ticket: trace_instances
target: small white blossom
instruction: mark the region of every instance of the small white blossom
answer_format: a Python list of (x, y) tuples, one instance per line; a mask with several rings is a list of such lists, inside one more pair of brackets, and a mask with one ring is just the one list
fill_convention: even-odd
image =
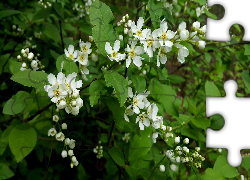
[(53, 121), (58, 122), (59, 118), (58, 115), (54, 115), (53, 117)]
[(49, 136), (53, 136), (58, 132), (54, 129), (56, 128), (51, 128), (50, 130), (49, 128), (48, 135)]
[(136, 120), (136, 124), (139, 120), (139, 124), (140, 130), (144, 130), (144, 126), (148, 127), (149, 125), (150, 127), (150, 123), (149, 119), (148, 119), (146, 114), (144, 113), (146, 112), (142, 112), (141, 114), (137, 116)]
[(65, 150), (63, 150), (61, 154), (61, 155), (63, 158), (67, 157), (67, 151)]
[(118, 53), (118, 52), (120, 48), (120, 41), (118, 40), (116, 40), (114, 44), (114, 51), (112, 48), (109, 42), (106, 42), (105, 47), (105, 49), (107, 53), (108, 54), (111, 56), (108, 56), (111, 61), (116, 60), (118, 63), (121, 60), (125, 59), (125, 54), (122, 54)]
[(185, 138), (183, 142), (185, 143), (183, 144), (188, 144), (189, 143), (189, 139), (187, 138)]
[(170, 165), (170, 169), (175, 172), (176, 172), (178, 168), (175, 164), (171, 164), (173, 165)]
[(74, 46), (73, 45), (69, 45), (68, 50), (64, 49), (64, 50), (66, 57), (68, 57), (74, 61), (76, 61), (76, 59), (78, 55), (78, 51), (76, 51), (78, 50), (74, 51)]
[(75, 140), (71, 139), (69, 144), (68, 144), (71, 149), (74, 149), (75, 145)]
[(175, 142), (176, 144), (180, 143), (180, 137), (178, 136), (179, 137), (175, 137)]
[(63, 141), (65, 138), (64, 134), (61, 132), (60, 132), (56, 134), (56, 139), (59, 141)]
[(67, 129), (67, 124), (65, 123), (62, 124), (62, 129)]
[(165, 170), (165, 166), (164, 165), (160, 165), (159, 167), (161, 172), (164, 172)]

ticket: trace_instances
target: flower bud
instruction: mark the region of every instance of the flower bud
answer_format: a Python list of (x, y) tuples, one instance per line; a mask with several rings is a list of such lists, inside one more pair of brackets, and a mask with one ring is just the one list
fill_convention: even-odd
[(14, 30), (16, 30), (16, 25), (13, 25), (12, 28)]
[(63, 158), (67, 157), (67, 151), (65, 150), (63, 150), (61, 154), (61, 155)]
[(128, 19), (129, 17), (128, 13), (127, 15), (126, 13), (125, 18)]
[(129, 19), (127, 24), (129, 28), (130, 26), (131, 28), (132, 23), (131, 19), (130, 21)]
[(22, 49), (21, 52), (23, 54), (25, 54), (25, 49)]
[(160, 165), (159, 167), (161, 172), (164, 172), (165, 170), (165, 166), (164, 165)]
[(206, 42), (202, 40), (196, 42), (196, 46), (201, 49), (204, 49), (206, 45)]
[(24, 63), (26, 62), (22, 63), (22, 67), (25, 68), (26, 67), (26, 63)]
[(28, 59), (33, 59), (34, 55), (32, 52), (28, 54)]
[(33, 60), (31, 63), (31, 67), (34, 69), (36, 69), (38, 65), (37, 60)]
[(65, 123), (62, 124), (62, 129), (67, 129), (67, 124)]
[(124, 34), (127, 34), (128, 33), (128, 29), (126, 28), (124, 28)]
[(59, 118), (57, 115), (54, 115), (53, 117), (53, 121), (58, 122)]
[(89, 41), (92, 42), (93, 42), (93, 37), (91, 36), (89, 36)]
[(123, 41), (123, 36), (121, 35), (119, 35), (119, 40), (122, 41)]
[(73, 150), (69, 150), (68, 153), (69, 156), (73, 156), (74, 155)]
[(76, 101), (73, 101), (71, 102), (72, 106), (76, 106)]
[(188, 144), (189, 143), (189, 139), (187, 138), (185, 138), (183, 142), (185, 143), (183, 144)]
[(72, 160), (73, 163), (77, 161), (76, 157), (74, 156), (73, 155)]
[(70, 144), (70, 139), (68, 138), (65, 139), (65, 144), (68, 145)]

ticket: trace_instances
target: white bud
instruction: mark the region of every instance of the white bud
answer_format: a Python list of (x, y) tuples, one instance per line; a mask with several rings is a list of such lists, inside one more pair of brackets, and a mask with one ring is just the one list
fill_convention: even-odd
[(73, 150), (69, 150), (68, 153), (69, 156), (73, 156), (74, 155)]
[(165, 166), (164, 165), (160, 165), (159, 167), (161, 172), (164, 172), (165, 170)]
[(27, 55), (26, 53), (22, 55), (24, 56), (22, 57), (25, 57), (26, 59)]
[(179, 137), (175, 137), (175, 142), (176, 144), (180, 143), (180, 137), (178, 136)]
[(124, 24), (125, 20), (125, 16), (122, 17), (122, 21)]
[(132, 20), (128, 20), (128, 24), (127, 22), (128, 27), (131, 27), (132, 23)]
[(129, 17), (128, 13), (127, 15), (126, 13), (125, 18), (128, 19)]
[(119, 40), (122, 41), (123, 41), (123, 36), (121, 35), (119, 35)]
[(29, 52), (29, 48), (26, 48), (25, 50), (28, 55)]
[(32, 52), (28, 54), (28, 59), (33, 59), (34, 55)]
[(72, 160), (73, 163), (77, 161), (76, 157), (74, 156), (73, 155)]
[(59, 118), (57, 115), (54, 115), (53, 117), (53, 121), (58, 122)]
[(202, 40), (198, 41), (197, 40), (196, 44), (198, 48), (203, 49), (205, 48), (206, 44), (206, 42)]
[(185, 138), (183, 142), (185, 143), (183, 144), (188, 144), (189, 143), (189, 139), (187, 138)]
[(20, 33), (21, 29), (22, 28), (17, 28), (17, 32), (18, 30)]
[(16, 25), (13, 25), (12, 28), (14, 31), (16, 29)]
[(70, 139), (68, 138), (65, 139), (65, 144), (68, 145), (70, 144)]
[(170, 165), (170, 169), (175, 172), (175, 170), (176, 172), (178, 168), (175, 164), (171, 164), (173, 165)]
[(67, 151), (65, 150), (63, 150), (61, 154), (61, 155), (63, 158), (67, 157)]
[(89, 36), (89, 41), (92, 42), (93, 42), (93, 37), (91, 36)]
[(95, 63), (98, 59), (98, 56), (94, 53), (92, 53), (91, 56), (92, 59)]
[(126, 28), (124, 28), (124, 34), (127, 34), (128, 33), (128, 29)]
[(72, 106), (76, 106), (76, 101), (73, 101), (71, 102)]
[(65, 123), (62, 124), (62, 129), (67, 129), (67, 124)]
[(33, 60), (31, 63), (31, 67), (34, 69), (36, 69), (38, 65), (37, 60)]
[(22, 67), (25, 68), (26, 67), (26, 63), (24, 63), (26, 62), (22, 63)]
[(21, 52), (23, 54), (25, 54), (25, 49), (22, 49)]

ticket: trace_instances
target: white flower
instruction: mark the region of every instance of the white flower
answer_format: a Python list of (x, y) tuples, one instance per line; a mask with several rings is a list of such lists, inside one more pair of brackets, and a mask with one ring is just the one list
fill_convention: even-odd
[(26, 52), (25, 49), (22, 49), (21, 52), (23, 54), (27, 53)]
[(200, 147), (195, 147), (195, 150), (199, 152), (200, 151)]
[(180, 48), (178, 51), (178, 57), (177, 58), (180, 63), (184, 63), (185, 59), (185, 56), (186, 58), (189, 54), (189, 51), (186, 47), (179, 44), (180, 45), (176, 45), (179, 43), (176, 43), (175, 46), (179, 46), (176, 48)]
[(48, 91), (51, 87), (55, 85), (56, 85), (60, 86), (59, 85), (64, 83), (65, 79), (65, 75), (61, 72), (59, 72), (57, 76), (57, 79), (51, 72), (48, 76), (48, 78), (47, 76), (49, 82), (52, 86), (49, 85), (45, 85), (44, 88), (47, 93)]
[(66, 106), (66, 99), (64, 97), (60, 97), (60, 99), (59, 97), (56, 103), (57, 108), (60, 109), (64, 109)]
[(157, 57), (157, 66), (160, 67), (160, 63), (163, 64), (165, 64), (167, 60), (166, 53), (171, 51), (172, 49), (172, 45), (171, 47), (165, 46), (161, 46), (159, 49)]
[(203, 27), (199, 29), (199, 33), (203, 35), (206, 33), (206, 25), (203, 26)]
[(56, 139), (59, 141), (63, 141), (65, 138), (64, 134), (61, 132), (60, 132), (56, 134)]
[(31, 59), (29, 60), (33, 59), (34, 55), (31, 51), (28, 55), (28, 59)]
[(62, 129), (67, 129), (67, 124), (65, 123), (62, 124)]
[(32, 60), (31, 65), (31, 66), (33, 69), (34, 70), (38, 70), (39, 69), (38, 66), (38, 60)]
[(132, 60), (133, 60), (133, 62), (137, 67), (141, 67), (143, 58), (137, 55), (143, 54), (144, 52), (143, 48), (140, 46), (134, 46), (137, 44), (137, 40), (133, 40), (131, 44), (131, 48), (127, 43), (127, 48), (124, 49), (128, 52), (128, 56), (126, 60), (126, 67), (130, 67), (128, 66), (130, 65)]
[(87, 65), (88, 63), (88, 54), (85, 52), (78, 51), (78, 56), (76, 60), (82, 65)]
[(160, 165), (159, 167), (161, 172), (164, 172), (165, 170), (165, 166), (164, 165)]
[(119, 35), (119, 40), (122, 41), (123, 41), (123, 36), (121, 35)]
[(24, 61), (22, 64), (23, 69), (24, 68), (26, 67), (26, 63)]
[(196, 10), (197, 17), (199, 17), (201, 14), (201, 8), (199, 7), (197, 7)]
[(78, 50), (74, 51), (74, 46), (73, 45), (69, 45), (68, 50), (68, 52), (65, 48), (64, 50), (66, 57), (68, 57), (74, 61), (76, 61), (76, 59), (78, 55), (78, 51), (76, 51)]
[(92, 50), (91, 48), (90, 50), (91, 44), (90, 42), (85, 42), (87, 43), (82, 42), (80, 38), (80, 40), (79, 45), (82, 53), (83, 52), (89, 54), (93, 51)]
[(187, 40), (189, 36), (189, 31), (187, 30), (182, 30), (180, 33), (180, 39), (183, 41)]
[(143, 96), (138, 94), (136, 97), (136, 94), (133, 98), (133, 102), (132, 107), (133, 105), (133, 111), (137, 114), (141, 113), (140, 112), (139, 108), (142, 109), (144, 108)]
[(165, 154), (168, 158), (172, 158), (174, 155), (174, 154), (173, 150), (167, 150), (165, 153)]
[(136, 120), (136, 124), (139, 120), (139, 124), (140, 130), (144, 130), (144, 126), (148, 127), (149, 125), (150, 127), (150, 122), (145, 113), (146, 112), (142, 112), (141, 114), (137, 116)]
[(245, 179), (243, 174), (242, 176), (241, 174), (241, 180), (244, 180)]
[(128, 116), (132, 116), (134, 113), (132, 107), (132, 105), (129, 105), (126, 109), (124, 115), (125, 120), (128, 122), (129, 122), (129, 120)]
[(187, 153), (189, 153), (189, 149), (185, 146), (183, 146), (183, 150)]
[(200, 22), (197, 21), (193, 23), (192, 27), (194, 31), (198, 31), (200, 27)]
[(178, 136), (179, 137), (175, 137), (175, 142), (176, 144), (180, 143), (180, 137)]
[(189, 139), (187, 138), (185, 138), (183, 142), (185, 143), (183, 144), (188, 144), (189, 143)]
[(173, 38), (175, 35), (177, 33), (170, 30), (166, 30), (168, 29), (167, 22), (166, 23), (165, 19), (163, 19), (160, 24), (160, 28), (153, 31), (153, 34), (157, 33), (156, 34), (158, 38), (159, 36), (159, 42), (161, 46), (165, 45), (171, 47), (172, 47), (173, 43), (170, 41), (169, 40)]
[(124, 28), (124, 34), (127, 34), (128, 33), (128, 29), (126, 28)]
[(182, 153), (181, 149), (182, 150), (183, 149), (179, 146), (177, 146), (176, 149), (177, 150), (179, 155), (183, 154)]
[(77, 161), (76, 157), (74, 156), (73, 155), (72, 160), (73, 163)]
[(158, 132), (154, 132), (152, 136), (152, 139), (153, 143), (156, 143), (156, 139), (158, 138), (158, 134), (160, 134)]
[(77, 166), (79, 164), (77, 160), (74, 162), (73, 161), (74, 166)]
[(68, 144), (71, 149), (73, 149), (75, 146), (75, 140), (71, 139), (69, 144)]
[(140, 40), (142, 38), (143, 38), (142, 26), (143, 26), (144, 21), (143, 17), (139, 17), (138, 22), (137, 20), (137, 24), (136, 26), (134, 21), (133, 23), (132, 21), (131, 26), (132, 33), (136, 34), (134, 36), (134, 37)]
[(179, 163), (180, 163), (180, 157), (178, 157), (180, 156), (176, 157), (176, 162)]
[(159, 109), (158, 108), (156, 104), (152, 103), (149, 107), (148, 105), (147, 112), (147, 114), (149, 118), (150, 119), (154, 121), (155, 120)]
[(161, 128), (161, 127), (163, 123), (163, 117), (161, 116), (155, 116), (157, 117), (153, 120), (152, 125), (155, 129), (157, 129)]
[[(132, 89), (131, 87), (128, 87), (128, 96), (129, 98), (133, 98), (133, 94)], [(127, 81), (130, 82), (131, 82), (131, 80)], [(129, 79), (127, 78), (126, 78), (127, 80)]]
[(204, 49), (206, 45), (206, 42), (202, 40), (198, 41), (197, 40), (196, 44), (200, 49)]
[(105, 47), (105, 49), (107, 53), (108, 54), (111, 56), (108, 56), (111, 61), (116, 60), (118, 63), (121, 60), (125, 59), (125, 54), (122, 54), (118, 53), (118, 52), (120, 48), (120, 41), (118, 40), (116, 40), (114, 44), (114, 50), (112, 50), (112, 48), (109, 42), (106, 42)]
[(218, 152), (221, 153), (222, 151), (221, 147), (220, 149), (219, 147)]
[(70, 139), (68, 138), (65, 139), (65, 144), (68, 145), (70, 144)]
[(82, 80), (80, 80), (76, 82), (75, 81), (77, 74), (78, 73), (73, 72), (73, 73), (68, 75), (66, 79), (65, 77), (65, 80), (62, 85), (65, 91), (69, 91), (70, 92), (76, 89), (77, 88), (81, 88), (82, 86)]
[(57, 115), (54, 115), (53, 117), (53, 121), (58, 122), (59, 118)]
[[(127, 144), (130, 138), (130, 133), (126, 133), (125, 132), (124, 137), (121, 138), (123, 139), (121, 140), (126, 141)], [(102, 147), (102, 146), (101, 145), (101, 147)]]
[(192, 41), (198, 41), (199, 39), (199, 37), (197, 35), (197, 31), (193, 32), (191, 32), (189, 36), (191, 39), (192, 37)]
[(179, 33), (184, 30), (186, 30), (186, 23), (184, 21), (180, 23), (178, 27), (178, 31)]
[(63, 150), (61, 154), (61, 155), (63, 158), (67, 157), (67, 151), (65, 150)]
[(29, 52), (29, 48), (26, 48), (25, 51), (28, 55)]
[(176, 172), (178, 168), (175, 164), (171, 164), (173, 165), (170, 165), (170, 169), (175, 172), (175, 170)]
[(52, 87), (48, 89), (48, 96), (53, 99), (50, 100), (55, 103), (57, 103), (57, 102), (60, 98), (61, 96), (65, 97), (67, 94), (67, 93), (63, 87), (61, 86), (60, 85), (58, 89), (58, 85), (53, 85)]
[(128, 20), (128, 27), (131, 27), (132, 23), (132, 20)]
[(48, 135), (49, 136), (54, 136), (57, 132), (55, 128), (51, 128), (50, 130), (49, 128)]
[(82, 74), (89, 74), (89, 70), (87, 68), (89, 65), (89, 60), (86, 65), (79, 64), (79, 68)]
[(153, 53), (155, 50), (155, 49), (160, 47), (160, 45), (157, 38), (157, 34), (155, 31), (152, 35), (151, 33), (151, 29), (144, 29), (143, 32), (143, 36), (140, 40), (141, 43), (144, 44), (144, 51), (150, 56), (148, 57), (153, 57)]

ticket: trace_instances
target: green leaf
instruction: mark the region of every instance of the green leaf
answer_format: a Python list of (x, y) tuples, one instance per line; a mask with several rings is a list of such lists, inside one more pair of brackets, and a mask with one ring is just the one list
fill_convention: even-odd
[(180, 84), (186, 81), (185, 80), (183, 77), (176, 75), (169, 75), (168, 78), (170, 80), (171, 84)]
[(92, 108), (95, 104), (97, 104), (101, 94), (101, 90), (105, 87), (104, 86), (99, 80), (95, 80), (97, 81), (92, 82), (89, 88), (89, 92), (90, 96), (89, 95), (90, 103), (90, 104)]
[(211, 55), (207, 52), (204, 53), (205, 59), (208, 63), (211, 61)]
[(250, 55), (250, 44), (248, 45), (249, 44), (245, 44), (243, 47), (245, 48), (244, 55)]
[(224, 175), (224, 177), (228, 178), (232, 178), (238, 176), (239, 174), (236, 170), (236, 168), (229, 165), (227, 161), (227, 158), (223, 155), (219, 155), (221, 156), (218, 156), (213, 169), (219, 172)]
[(32, 151), (36, 144), (37, 138), (37, 134), (34, 128), (31, 127), (27, 124), (20, 124), (22, 125), (17, 125), (11, 132), (9, 136), (9, 145), (11, 149), (11, 152), (15, 155), (17, 162), (18, 163)]
[(225, 122), (223, 117), (220, 115), (212, 115), (214, 116), (210, 116), (211, 120), (211, 123), (210, 128), (214, 130), (219, 130), (223, 128), (221, 127), (223, 127)]
[(37, 11), (32, 20), (32, 22), (34, 22), (40, 19), (43, 19), (49, 17), (52, 13), (53, 15), (54, 11), (52, 7), (48, 7), (46, 8), (41, 8), (41, 10), (39, 11)]
[(37, 91), (43, 90), (45, 85), (48, 84), (47, 81), (47, 76), (48, 76), (45, 72), (41, 71), (36, 71), (26, 70), (24, 71), (20, 71), (14, 74), (10, 79), (25, 86), (32, 87), (36, 88)]
[(93, 26), (92, 31), (92, 35), (95, 43), (100, 52), (103, 56), (107, 57), (107, 53), (105, 49), (105, 45), (107, 41), (114, 43), (114, 41), (118, 39), (115, 33), (112, 25), (115, 19), (111, 10), (105, 3), (101, 2), (98, 0), (94, 1), (89, 9), (89, 14), (90, 22)]
[(59, 30), (55, 25), (49, 24), (45, 24), (44, 31), (43, 31), (46, 36), (56, 42), (61, 42), (61, 39)]
[(2, 18), (16, 14), (23, 14), (23, 12), (15, 10), (2, 10), (4, 11), (0, 11), (0, 19), (2, 19)]
[(9, 62), (9, 68), (12, 74), (14, 74), (20, 71), (21, 66), (22, 68), (22, 63), (20, 62), (15, 61), (11, 60)]
[(146, 128), (142, 131), (141, 132), (141, 137), (139, 137), (136, 133), (134, 136), (131, 142), (132, 142), (130, 146), (129, 153), (129, 158), (128, 156), (129, 161), (137, 159), (146, 155), (149, 150), (150, 150), (153, 143), (152, 142), (152, 138), (153, 137), (149, 136), (152, 131), (153, 130), (149, 127), (150, 128)]
[(249, 71), (245, 70), (241, 73), (241, 75), (245, 85), (246, 86), (249, 91), (250, 89), (250, 80)]
[(205, 5), (206, 4), (206, 0), (192, 0), (195, 2), (199, 3), (201, 5)]
[(210, 18), (216, 20), (217, 20), (217, 16), (214, 14), (213, 14), (210, 12), (206, 10), (204, 10), (205, 14)]
[(56, 12), (63, 21), (64, 17), (62, 6), (61, 3), (53, 3), (53, 8), (54, 8)]
[(248, 171), (250, 168), (250, 157), (244, 157), (243, 156), (241, 165)]
[(220, 97), (221, 95), (219, 90), (216, 85), (212, 82), (208, 81), (206, 81), (205, 86), (205, 88), (206, 96), (213, 97)]
[(114, 88), (120, 104), (120, 107), (122, 107), (126, 100), (128, 96), (128, 81), (121, 75), (117, 72), (115, 71), (113, 72), (106, 72), (104, 75), (106, 83), (107, 82), (111, 84)]
[(81, 163), (80, 163), (78, 167), (78, 178), (79, 180), (83, 180), (88, 179), (88, 175), (87, 175), (85, 170)]
[(139, 75), (133, 75), (131, 78), (132, 82), (135, 87), (135, 91), (137, 91), (137, 93), (144, 93), (144, 92), (146, 88), (146, 82), (144, 77)]
[(219, 180), (225, 180), (224, 175), (219, 172), (210, 168), (207, 168), (203, 177), (201, 178), (204, 180), (216, 180), (214, 179)]
[(205, 130), (206, 128), (210, 126), (210, 120), (205, 117), (197, 117), (191, 120), (194, 125)]
[(106, 133), (102, 133), (101, 136), (100, 141), (103, 143), (107, 143), (108, 141), (108, 135)]
[(0, 165), (0, 178), (1, 180), (4, 179), (8, 179), (14, 176), (15, 174), (13, 172), (6, 164), (1, 162)]
[(124, 156), (122, 150), (116, 145), (117, 146), (113, 146), (108, 152), (111, 156), (114, 161), (120, 166), (124, 167), (125, 165), (124, 160)]
[(197, 141), (200, 141), (205, 142), (205, 140), (206, 140), (204, 135), (199, 131), (196, 130), (195, 132), (194, 130), (184, 126), (184, 127), (181, 128), (181, 134), (185, 136), (189, 137)]
[(18, 91), (13, 97), (8, 100), (3, 109), (3, 113), (5, 114), (12, 115), (18, 114), (20, 113), (33, 102), (33, 99), (29, 93), (25, 91)]
[(71, 60), (68, 59), (64, 61), (63, 68), (66, 72), (66, 76), (67, 75), (71, 74), (75, 72), (76, 73), (78, 73), (79, 69), (75, 62), (74, 61), (70, 59)]
[(148, 6), (150, 16), (151, 18), (152, 23), (155, 29), (160, 27), (160, 18), (162, 14), (163, 9), (162, 7), (162, 3), (152, 0), (149, 0), (148, 3), (147, 8)]

